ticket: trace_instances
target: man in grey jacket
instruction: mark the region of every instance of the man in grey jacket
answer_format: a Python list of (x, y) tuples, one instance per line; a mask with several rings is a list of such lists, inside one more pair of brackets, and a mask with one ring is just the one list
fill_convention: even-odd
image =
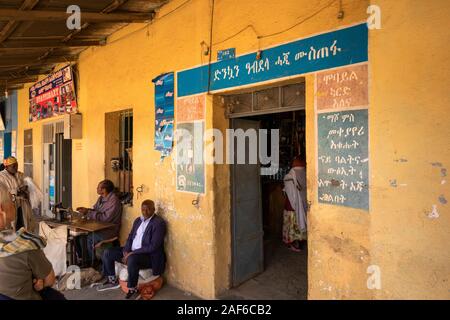
[[(89, 260), (90, 262), (92, 259), (93, 251), (93, 247), (98, 243), (105, 240), (111, 239), (115, 237), (119, 237), (122, 215), (122, 204), (119, 198), (114, 192), (114, 185), (112, 181), (108, 180), (102, 180), (97, 187), (97, 193), (99, 194), (99, 198), (92, 208), (78, 207), (76, 210), (89, 219), (98, 221), (111, 223), (115, 224), (115, 227), (91, 234), (87, 237), (87, 244)], [(77, 247), (81, 249), (81, 243), (79, 242)], [(78, 249), (79, 256), (81, 256), (80, 249)]]

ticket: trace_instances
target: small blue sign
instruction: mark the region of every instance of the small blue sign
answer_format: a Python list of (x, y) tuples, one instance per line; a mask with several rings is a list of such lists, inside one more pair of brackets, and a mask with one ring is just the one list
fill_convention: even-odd
[(224, 60), (233, 59), (235, 58), (235, 48), (228, 48), (230, 49), (220, 50), (217, 53), (217, 60), (220, 61)]
[(54, 205), (55, 203), (55, 177), (51, 175), (49, 177), (49, 201), (50, 205)]
[[(290, 76), (299, 75), (342, 66), (364, 62), (368, 60), (368, 25), (365, 23), (306, 38), (264, 50), (258, 58), (256, 52), (237, 57), (237, 58), (213, 62), (210, 67), (206, 65), (178, 72), (177, 79), (178, 97), (187, 96), (207, 92), (208, 88), (213, 91), (246, 85)], [(210, 68), (210, 78), (207, 74)], [(208, 79), (210, 79), (210, 84), (208, 87)]]

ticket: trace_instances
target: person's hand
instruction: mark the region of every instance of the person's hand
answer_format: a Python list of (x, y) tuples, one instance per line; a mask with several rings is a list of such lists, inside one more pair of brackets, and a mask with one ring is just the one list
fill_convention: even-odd
[(41, 279), (33, 279), (33, 286), (36, 291), (40, 291), (43, 290), (44, 286), (44, 281)]
[(126, 252), (125, 251), (124, 256), (122, 260), (123, 264), (127, 265), (127, 263), (129, 256), (133, 253), (131, 252)]
[(87, 215), (87, 214), (89, 210), (88, 208), (83, 207), (79, 207), (78, 206), (77, 211), (83, 215)]
[(17, 191), (18, 195), (21, 196), (27, 196), (28, 194), (28, 186), (26, 185), (22, 185), (24, 186), (19, 187)]

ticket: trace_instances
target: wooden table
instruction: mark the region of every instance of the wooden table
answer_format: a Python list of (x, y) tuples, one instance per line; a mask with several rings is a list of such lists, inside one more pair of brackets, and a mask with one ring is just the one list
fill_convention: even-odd
[[(55, 219), (48, 219), (44, 218), (39, 220), (39, 222), (42, 221), (49, 225), (50, 227), (67, 226), (68, 230), (79, 231), (83, 231), (94, 234), (99, 231), (111, 228), (116, 226), (115, 224), (93, 220), (87, 220), (78, 218), (71, 220), (67, 220), (59, 221)], [(94, 264), (95, 256), (95, 252), (93, 249), (92, 254), (92, 265)], [(85, 259), (83, 258), (83, 264)], [(69, 231), (68, 236), (69, 238)]]
[(115, 224), (104, 222), (97, 221), (93, 220), (89, 220), (75, 219), (71, 221), (69, 220), (59, 221), (55, 219), (43, 219), (44, 222), (53, 227), (63, 226), (67, 226), (69, 230), (79, 231), (79, 230), (88, 232), (92, 232), (92, 233), (111, 228), (116, 226)]

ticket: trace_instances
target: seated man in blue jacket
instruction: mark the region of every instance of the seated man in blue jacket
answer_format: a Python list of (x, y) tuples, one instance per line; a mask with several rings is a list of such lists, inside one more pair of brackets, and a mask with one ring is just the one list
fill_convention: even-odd
[(118, 247), (107, 249), (104, 253), (102, 258), (103, 266), (103, 275), (107, 278), (107, 282), (96, 289), (102, 291), (120, 288), (118, 280), (115, 274), (115, 261), (121, 262), (127, 265), (128, 273), (128, 287), (129, 291), (126, 296), (126, 299), (136, 299), (138, 295), (137, 287), (139, 275), (139, 270), (152, 268), (153, 275), (162, 275), (164, 271), (166, 259), (164, 249), (164, 240), (166, 233), (166, 223), (162, 218), (155, 214), (155, 205), (153, 201), (149, 200), (144, 200), (141, 206), (142, 216), (138, 218), (134, 221), (133, 226), (126, 243), (122, 249)]

